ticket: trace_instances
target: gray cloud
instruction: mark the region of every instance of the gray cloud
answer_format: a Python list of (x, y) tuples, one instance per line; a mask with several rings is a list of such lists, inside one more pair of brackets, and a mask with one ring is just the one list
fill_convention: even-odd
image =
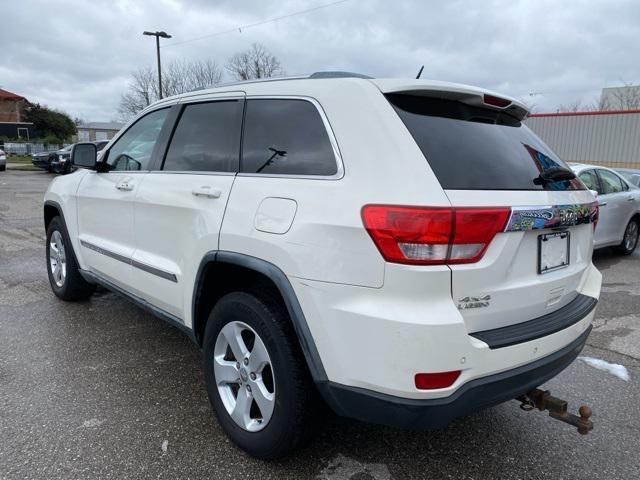
[(376, 76), (414, 76), (420, 65), (425, 64), (423, 77), (478, 85), (522, 98), (542, 111), (553, 110), (560, 104), (577, 100), (594, 101), (602, 87), (616, 85), (624, 81), (640, 82), (640, 68), (635, 51), (640, 39), (640, 3), (634, 0), (605, 2), (540, 0), (534, 1), (372, 1), (356, 0), (257, 27), (182, 44), (176, 43), (203, 35), (317, 6), (330, 0), (238, 1), (177, 0), (55, 1), (22, 0), (5, 5), (0, 34), (3, 56), (0, 66), (0, 87), (91, 121), (113, 119), (121, 93), (125, 91), (131, 70), (155, 63), (153, 39), (140, 35), (145, 29), (163, 29), (175, 36), (163, 47), (163, 61), (180, 58), (200, 59), (211, 58), (223, 64), (229, 56), (258, 40), (278, 56), (288, 74), (337, 69), (358, 71)]

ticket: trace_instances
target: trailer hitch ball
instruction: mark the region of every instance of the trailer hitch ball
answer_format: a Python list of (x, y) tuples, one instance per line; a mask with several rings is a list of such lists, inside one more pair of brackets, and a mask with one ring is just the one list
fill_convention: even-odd
[(592, 411), (588, 406), (584, 405), (579, 408), (579, 416), (572, 414), (568, 412), (568, 402), (552, 396), (549, 391), (543, 391), (539, 389), (535, 389), (517, 398), (521, 403), (520, 407), (527, 412), (536, 409), (543, 411), (548, 411), (550, 417), (576, 427), (577, 431), (582, 435), (587, 435), (593, 428), (593, 424), (590, 419), (592, 415)]
[(592, 415), (592, 410), (588, 406), (584, 405), (580, 407), (578, 412), (580, 416), (577, 423), (578, 423), (577, 428), (579, 433), (586, 436), (593, 427), (592, 423), (589, 419)]

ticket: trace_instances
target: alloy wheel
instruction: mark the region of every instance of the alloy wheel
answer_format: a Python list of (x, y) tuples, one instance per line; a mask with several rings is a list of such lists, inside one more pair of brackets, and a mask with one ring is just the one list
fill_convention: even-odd
[(67, 269), (66, 255), (62, 235), (57, 229), (51, 235), (49, 247), (49, 261), (52, 277), (57, 287), (61, 287), (65, 284)]
[(253, 328), (243, 322), (233, 321), (224, 326), (217, 337), (214, 349), (214, 375), (220, 398), (227, 412), (238, 426), (250, 432), (256, 432), (265, 428), (272, 416), (275, 404), (275, 385), (273, 368), (269, 354), (263, 341)]
[(638, 222), (633, 221), (628, 224), (625, 232), (624, 239), (624, 245), (626, 250), (630, 251), (634, 249), (637, 243), (639, 231), (638, 226)]

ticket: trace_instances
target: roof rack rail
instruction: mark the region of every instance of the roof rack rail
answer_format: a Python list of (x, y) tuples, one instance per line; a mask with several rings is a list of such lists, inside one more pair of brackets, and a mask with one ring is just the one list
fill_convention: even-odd
[(212, 86), (202, 87), (196, 90), (202, 90), (221, 87), (246, 84), (267, 82), (278, 81), (290, 80), (305, 79), (310, 77), (304, 75), (298, 75), (294, 76), (272, 77), (256, 79), (226, 82), (218, 84)]
[(352, 78), (373, 79), (373, 77), (363, 74), (351, 72), (341, 71), (320, 71), (312, 74), (307, 78), (314, 79), (339, 78)]
[(247, 84), (289, 80), (312, 79), (345, 78), (353, 78), (372, 79), (375, 78), (364, 74), (342, 71), (318, 71), (320, 72), (315, 72), (310, 75), (301, 75), (264, 78), (227, 82), (209, 86), (198, 87), (190, 92), (184, 92), (187, 93), (196, 92), (209, 89), (223, 87)]

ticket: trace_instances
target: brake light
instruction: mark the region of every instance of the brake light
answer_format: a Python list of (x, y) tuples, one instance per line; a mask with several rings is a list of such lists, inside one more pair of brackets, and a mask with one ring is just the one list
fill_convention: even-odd
[(497, 107), (504, 108), (510, 105), (512, 102), (509, 100), (491, 95), (487, 94), (484, 94), (483, 98), (483, 102), (488, 105), (496, 106)]
[(415, 384), (416, 388), (421, 390), (445, 388), (451, 386), (457, 380), (461, 373), (459, 370), (455, 371), (432, 373), (419, 373), (415, 375)]
[(503, 231), (510, 212), (508, 207), (477, 208), (473, 207), (421, 207), (378, 205), (366, 205), (361, 212), (364, 225), (385, 260), (394, 263), (426, 265), (473, 263), (481, 258), (496, 234)]

